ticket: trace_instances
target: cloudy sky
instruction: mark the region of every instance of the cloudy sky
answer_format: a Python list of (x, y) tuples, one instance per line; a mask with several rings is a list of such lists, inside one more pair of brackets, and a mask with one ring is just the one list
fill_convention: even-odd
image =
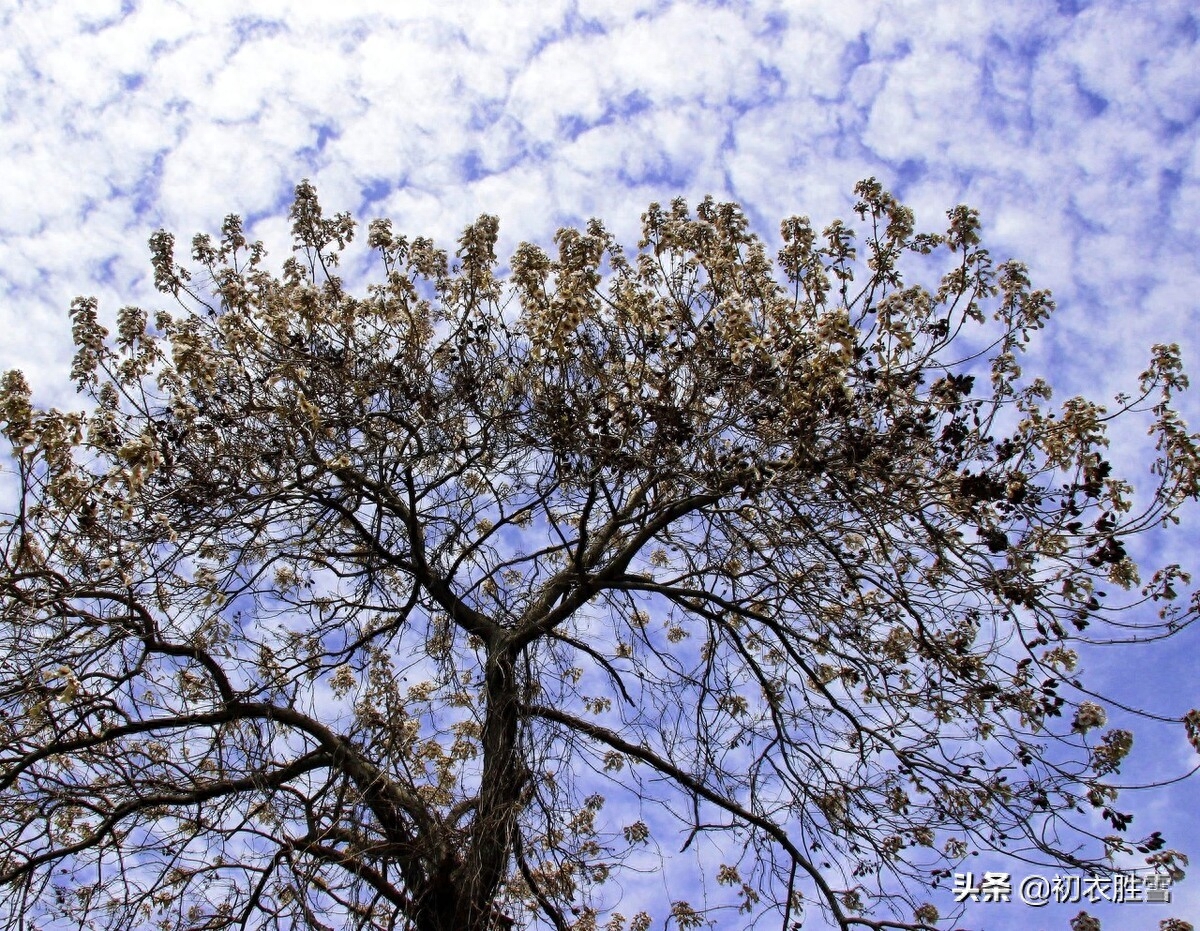
[[(0, 0), (0, 369), (22, 367), (43, 404), (71, 405), (66, 307), (76, 294), (96, 294), (110, 315), (123, 303), (155, 304), (145, 241), (162, 226), (186, 241), (197, 230), (216, 231), (225, 213), (241, 213), (278, 262), (288, 254), (285, 212), (296, 181), (311, 177), (327, 210), (392, 218), (398, 231), (434, 236), (446, 246), (480, 212), (498, 214), (505, 251), (523, 239), (547, 244), (556, 228), (597, 216), (632, 245), (640, 213), (650, 201), (711, 195), (740, 202), (773, 246), (781, 217), (808, 213), (818, 227), (850, 210), (854, 181), (872, 175), (917, 210), (918, 225), (938, 230), (946, 209), (962, 201), (980, 209), (994, 255), (1024, 259), (1037, 286), (1053, 289), (1061, 310), (1028, 365), (1068, 391), (1107, 396), (1133, 384), (1155, 341), (1179, 341), (1193, 370), (1200, 369), (1200, 24), (1191, 2), (1120, 3), (1052, 2), (655, 2), (651, 0), (541, 0), (535, 2), (205, 0)], [(1158, 676), (1119, 670), (1169, 715), (1200, 705), (1194, 636), (1188, 646), (1150, 660)], [(1177, 829), (1171, 841), (1200, 856), (1200, 827), (1183, 816), (1199, 794), (1193, 781), (1138, 808)], [(1050, 914), (990, 905), (973, 919), (993, 928), (1052, 926)], [(1096, 909), (1107, 929), (1157, 927), (1159, 912), (1130, 905)], [(1155, 746), (1175, 775), (1189, 759), (1174, 731)], [(1200, 915), (1200, 896), (1185, 885), (1175, 895)], [(1185, 402), (1192, 424), (1200, 422), (1200, 404)]]

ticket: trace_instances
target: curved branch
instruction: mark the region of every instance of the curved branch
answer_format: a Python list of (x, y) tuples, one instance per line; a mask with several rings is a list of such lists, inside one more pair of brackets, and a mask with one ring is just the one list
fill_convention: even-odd
[(644, 746), (633, 744), (608, 729), (546, 706), (532, 705), (522, 709), (526, 714), (562, 725), (570, 730), (584, 735), (648, 765), (698, 797), (702, 798), (767, 834), (786, 851), (793, 861), (803, 869), (825, 897), (839, 925), (846, 929), (851, 922), (842, 909), (833, 891), (815, 866), (807, 859), (779, 825), (749, 810), (714, 790)]

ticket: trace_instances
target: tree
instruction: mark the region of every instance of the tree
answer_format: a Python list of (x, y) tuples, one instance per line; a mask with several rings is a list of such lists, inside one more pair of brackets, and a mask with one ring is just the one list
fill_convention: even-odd
[[(1176, 564), (1142, 582), (1126, 546), (1200, 493), (1200, 457), (1170, 401), (1187, 384), (1175, 346), (1157, 346), (1137, 392), (1110, 411), (1079, 397), (1052, 411), (1046, 382), (1022, 379), (1018, 356), (1054, 306), (1015, 262), (992, 267), (973, 210), (954, 208), (945, 235), (916, 234), (912, 213), (870, 180), (857, 186), (865, 262), (850, 227), (835, 221), (818, 239), (806, 218), (785, 220), (777, 266), (734, 204), (650, 206), (637, 255), (629, 259), (599, 222), (557, 233), (557, 259), (526, 243), (515, 251), (507, 284), (497, 276), (497, 220), (484, 215), (463, 234), (454, 264), (427, 239), (396, 236), (386, 220), (370, 224), (384, 279), (354, 298), (334, 272), (355, 227), (347, 214), (326, 218), (306, 181), (291, 208), (295, 246), (277, 278), (231, 215), (219, 240), (193, 239), (193, 273), (176, 263), (169, 233), (150, 238), (156, 285), (183, 313), (121, 308), (110, 340), (92, 298), (73, 302), (74, 377), (91, 406), (79, 413), (35, 409), (20, 372), (5, 375), (0, 403), (19, 493), (4, 523), (0, 708), (0, 883), (11, 926), (452, 929), (798, 927), (803, 914), (841, 927), (935, 928), (929, 894), (974, 849), (1001, 849), (1077, 869), (1109, 870), (1135, 848), (1165, 871), (1184, 861), (1158, 833), (1127, 839), (1115, 778), (1132, 742), (1080, 678), (1078, 640), (1169, 636), (1196, 618)], [(703, 894), (620, 907), (621, 884), (656, 864), (658, 846), (701, 850), (714, 880)], [(1149, 418), (1158, 456), (1141, 510), (1106, 458), (1106, 423), (1141, 413)], [(939, 260), (950, 268), (930, 289), (904, 279)], [(1200, 750), (1200, 712), (1180, 720)]]

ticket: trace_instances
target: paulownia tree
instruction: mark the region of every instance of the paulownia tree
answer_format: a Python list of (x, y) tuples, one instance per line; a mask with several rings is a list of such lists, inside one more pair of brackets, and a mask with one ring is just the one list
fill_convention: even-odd
[[(1158, 834), (1129, 836), (1116, 785), (1132, 733), (1106, 727), (1104, 704), (1080, 679), (1078, 640), (1171, 635), (1197, 616), (1178, 565), (1141, 579), (1126, 547), (1200, 492), (1197, 446), (1171, 406), (1186, 383), (1175, 346), (1158, 346), (1136, 392), (1109, 410), (1077, 397), (1053, 411), (1046, 382), (1022, 379), (1018, 355), (1053, 307), (1015, 262), (992, 266), (973, 210), (954, 208), (946, 234), (916, 234), (912, 213), (870, 180), (857, 187), (862, 259), (852, 229), (837, 221), (817, 237), (806, 218), (786, 219), (776, 264), (734, 204), (650, 206), (636, 256), (628, 257), (598, 222), (557, 233), (557, 258), (526, 243), (497, 278), (497, 220), (484, 216), (464, 232), (454, 262), (428, 240), (399, 237), (385, 220), (369, 226), (384, 277), (355, 298), (334, 273), (355, 226), (347, 214), (324, 218), (311, 185), (300, 184), (291, 213), (296, 249), (276, 277), (231, 215), (219, 240), (194, 239), (191, 272), (176, 263), (169, 233), (151, 237), (155, 283), (183, 312), (122, 308), (110, 337), (91, 298), (73, 302), (74, 376), (90, 403), (83, 413), (36, 409), (20, 373), (5, 375), (0, 404), (17, 496), (4, 516), (0, 572), (0, 884), (9, 927), (326, 928), (440, 931), (773, 927), (937, 928), (931, 892), (974, 850), (996, 849), (1078, 870), (1108, 870), (1135, 849), (1164, 871), (1183, 862)], [(1106, 422), (1140, 413), (1148, 419), (1158, 455), (1140, 508), (1106, 457)], [(691, 881), (658, 901), (635, 879), (684, 847), (699, 865)], [(1180, 720), (1200, 748), (1200, 713)]]

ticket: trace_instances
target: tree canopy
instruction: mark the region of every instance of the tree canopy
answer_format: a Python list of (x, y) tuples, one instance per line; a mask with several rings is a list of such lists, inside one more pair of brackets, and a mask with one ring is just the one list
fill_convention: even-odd
[[(4, 375), (0, 405), (16, 492), (0, 526), (0, 905), (28, 927), (345, 928), (450, 931), (679, 928), (947, 928), (931, 893), (975, 850), (994, 850), (1081, 870), (1111, 871), (1131, 854), (1174, 873), (1184, 860), (1158, 832), (1131, 834), (1116, 786), (1134, 735), (1107, 725), (1105, 702), (1083, 679), (1084, 642), (1170, 636), (1193, 622), (1200, 607), (1177, 564), (1139, 572), (1126, 547), (1200, 493), (1198, 445), (1171, 405), (1186, 382), (1176, 346), (1156, 345), (1138, 386), (1108, 409), (1081, 397), (1055, 406), (1045, 380), (1022, 376), (1020, 355), (1054, 308), (1019, 263), (992, 264), (974, 210), (954, 207), (945, 233), (917, 233), (912, 213), (871, 180), (856, 187), (858, 221), (815, 231), (806, 217), (785, 219), (776, 262), (735, 204), (650, 205), (636, 253), (628, 255), (598, 221), (556, 234), (556, 255), (523, 243), (500, 272), (495, 217), (483, 216), (464, 232), (454, 257), (379, 220), (368, 231), (384, 272), (357, 297), (336, 274), (356, 225), (346, 213), (327, 218), (307, 181), (295, 189), (292, 254), (275, 275), (232, 214), (218, 237), (196, 236), (185, 268), (165, 231), (150, 238), (155, 283), (172, 310), (120, 309), (110, 335), (92, 298), (73, 302), (74, 377), (88, 404), (82, 412), (37, 409), (20, 372)], [(1109, 460), (1107, 423), (1141, 416), (1154, 442), (1152, 478), (1136, 495)], [(683, 848), (701, 865), (688, 888), (640, 881)], [(1200, 712), (1180, 714), (1178, 731), (1200, 749)]]

